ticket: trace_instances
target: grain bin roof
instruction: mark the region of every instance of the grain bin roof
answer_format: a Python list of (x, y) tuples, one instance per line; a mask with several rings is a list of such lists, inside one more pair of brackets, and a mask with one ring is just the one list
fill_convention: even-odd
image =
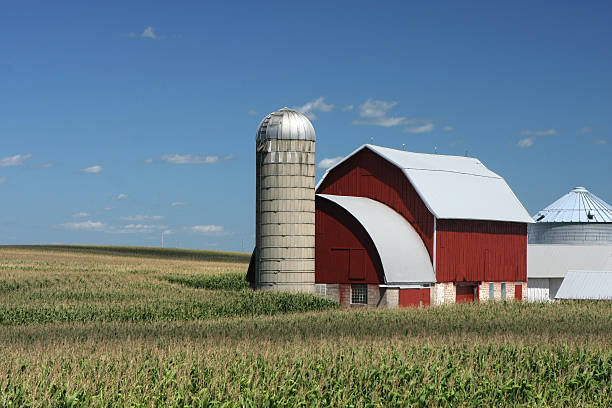
[(404, 218), (388, 206), (368, 198), (319, 194), (317, 196), (331, 201), (348, 211), (364, 228), (372, 240), (379, 254), (384, 271), (385, 283), (390, 284), (429, 283), (436, 282), (429, 254), (417, 232)]
[(536, 214), (533, 218), (538, 222), (547, 222), (564, 223), (568, 222), (577, 223), (612, 223), (612, 206), (590, 192), (584, 187), (575, 187), (575, 188)]
[(308, 118), (303, 114), (286, 107), (271, 113), (264, 118), (258, 127), (256, 135), (257, 142), (273, 139), (294, 140), (302, 140), (315, 141), (316, 137), (314, 129)]
[(317, 186), (321, 185), (327, 174), (340, 164), (363, 149), (369, 149), (401, 169), (413, 186), (425, 204), (435, 217), (442, 219), (460, 219), (489, 220), (528, 223), (533, 223), (533, 220), (503, 178), (485, 167), (478, 159), (469, 157), (416, 153), (366, 144), (349, 155), (341, 162), (329, 169)]
[(554, 299), (568, 299), (591, 300), (612, 300), (612, 271), (579, 271), (573, 270), (568, 272), (561, 285)]

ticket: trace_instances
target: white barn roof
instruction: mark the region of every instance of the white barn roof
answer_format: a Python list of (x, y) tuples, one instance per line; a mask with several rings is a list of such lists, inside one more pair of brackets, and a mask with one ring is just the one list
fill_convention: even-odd
[(440, 219), (462, 219), (503, 221), (527, 223), (533, 223), (533, 220), (503, 178), (485, 167), (478, 159), (469, 157), (416, 153), (365, 144), (327, 171), (317, 186), (317, 189), (331, 170), (361, 150), (369, 149), (401, 169), (433, 215)]
[(569, 270), (582, 270), (586, 269), (595, 271), (612, 270), (612, 245), (574, 245), (552, 244), (529, 244), (527, 251), (527, 275), (529, 279), (536, 278), (564, 278)]
[(583, 187), (575, 187), (575, 188), (536, 214), (533, 218), (538, 222), (556, 222), (575, 223), (579, 222), (588, 223), (612, 223), (612, 206), (593, 194)]
[(557, 293), (554, 299), (568, 299), (591, 300), (612, 300), (612, 271), (577, 271), (573, 270), (568, 272)]
[(331, 201), (348, 211), (364, 228), (372, 240), (377, 250), (381, 260), (385, 277), (385, 284), (432, 283), (436, 281), (429, 254), (417, 232), (404, 218), (388, 206), (368, 198), (358, 197), (317, 194), (317, 196)]

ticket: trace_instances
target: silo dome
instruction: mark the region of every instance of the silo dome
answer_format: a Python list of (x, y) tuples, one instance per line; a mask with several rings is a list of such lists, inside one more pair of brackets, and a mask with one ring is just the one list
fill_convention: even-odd
[(612, 244), (612, 206), (589, 191), (584, 187), (578, 186), (539, 212), (533, 217), (536, 223), (529, 226), (529, 244)]
[(303, 114), (285, 107), (266, 116), (261, 122), (257, 130), (256, 138), (258, 143), (267, 140), (297, 140), (316, 141), (315, 131), (309, 119)]

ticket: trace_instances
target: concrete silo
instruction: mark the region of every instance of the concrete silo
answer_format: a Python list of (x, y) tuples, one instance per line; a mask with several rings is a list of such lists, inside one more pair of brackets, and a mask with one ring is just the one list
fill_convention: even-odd
[(307, 116), (286, 107), (266, 116), (259, 125), (256, 136), (256, 235), (254, 288), (259, 289), (298, 292), (314, 292), (315, 275), (314, 271), (315, 257), (315, 131)]

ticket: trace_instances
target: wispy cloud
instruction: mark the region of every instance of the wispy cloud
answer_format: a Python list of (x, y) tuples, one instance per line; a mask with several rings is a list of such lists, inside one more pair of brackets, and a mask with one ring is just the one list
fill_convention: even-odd
[(6, 157), (0, 159), (0, 167), (17, 166), (23, 165), (26, 160), (32, 157), (32, 154), (19, 154), (15, 155)]
[(80, 212), (73, 214), (72, 217), (77, 218), (87, 217), (91, 215), (90, 214), (86, 212)]
[(103, 209), (106, 211), (110, 211), (113, 210), (113, 207), (104, 207)]
[(224, 226), (214, 225), (196, 225), (191, 227), (190, 226), (190, 230), (194, 232), (202, 233), (221, 232), (224, 230)]
[(534, 145), (534, 138), (530, 137), (528, 137), (526, 138), (520, 139), (517, 144), (519, 147), (524, 148), (528, 148)]
[(115, 196), (112, 198), (114, 201), (123, 200), (128, 198), (128, 195), (123, 193), (122, 193)]
[(453, 126), (450, 126), (449, 125), (442, 127), (442, 130), (445, 131), (452, 131), (454, 129)]
[(332, 167), (341, 161), (344, 157), (340, 156), (339, 157), (329, 158), (325, 158), (320, 161), (316, 166), (320, 169), (328, 169)]
[(206, 155), (206, 156), (195, 154), (187, 154), (183, 155), (179, 154), (167, 154), (161, 156), (161, 160), (166, 163), (177, 164), (214, 164), (219, 162), (233, 159), (233, 155), (222, 156), (214, 155)]
[(106, 224), (98, 221), (93, 221), (89, 220), (87, 221), (77, 222), (73, 222), (62, 224), (60, 225), (65, 228), (73, 230), (89, 230), (100, 231), (106, 228)]
[(408, 124), (426, 123), (431, 121), (427, 119), (410, 118), (402, 116), (388, 116), (389, 111), (399, 104), (394, 101), (389, 101), (368, 99), (358, 107), (359, 115), (362, 119), (353, 121), (353, 125), (366, 125), (387, 127), (391, 127)]
[(578, 133), (583, 134), (585, 134), (593, 132), (594, 130), (593, 128), (589, 126), (582, 127), (584, 128), (579, 129)]
[(141, 34), (140, 37), (142, 38), (146, 38), (156, 40), (160, 38), (156, 33), (154, 28), (151, 26), (147, 26)]
[(348, 105), (342, 108), (342, 111), (350, 111), (354, 109), (354, 105), (353, 104), (349, 104), (351, 105)]
[(149, 163), (153, 163), (153, 158), (148, 158), (144, 160), (144, 163), (151, 164)]
[(430, 123), (419, 126), (417, 126), (406, 128), (404, 130), (405, 132), (415, 134), (427, 133), (433, 131), (434, 127), (434, 123)]
[(102, 172), (103, 168), (101, 165), (96, 165), (92, 166), (85, 168), (79, 170), (78, 173), (85, 174), (96, 174)]
[(607, 145), (609, 140), (601, 138), (603, 139), (597, 139), (595, 142), (595, 144), (600, 145)]
[(255, 110), (251, 109), (250, 109), (247, 111), (248, 115), (252, 115), (252, 116), (260, 114)]
[(1, 177), (0, 180), (0, 185), (3, 184), (7, 183), (8, 179), (5, 177)]
[(555, 135), (559, 132), (555, 129), (546, 129), (544, 130), (524, 130), (520, 131), (520, 134), (526, 136), (540, 136)]
[(143, 215), (139, 214), (139, 215), (130, 216), (120, 217), (121, 220), (128, 221), (136, 221), (157, 220), (161, 220), (165, 218), (164, 216), (158, 215), (150, 215), (152, 216), (147, 215)]
[(295, 107), (295, 110), (302, 113), (306, 116), (311, 120), (316, 120), (317, 118), (315, 111), (328, 112), (332, 111), (336, 107), (332, 104), (325, 103), (325, 97), (321, 96), (315, 100), (308, 102), (302, 106)]
[(125, 233), (148, 233), (165, 229), (168, 227), (164, 225), (141, 224), (141, 223), (136, 224), (132, 223), (132, 224), (123, 225), (118, 228), (113, 228), (108, 232)]
[(186, 206), (190, 203), (184, 202), (172, 202), (171, 205), (173, 207), (182, 206)]

